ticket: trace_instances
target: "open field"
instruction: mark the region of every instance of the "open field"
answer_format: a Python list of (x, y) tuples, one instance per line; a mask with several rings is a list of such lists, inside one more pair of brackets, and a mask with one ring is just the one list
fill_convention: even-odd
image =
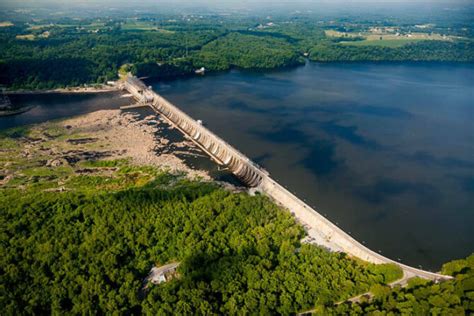
[(0, 27), (9, 27), (14, 25), (14, 24), (8, 21), (2, 21), (4, 22), (0, 22)]
[(16, 39), (23, 40), (33, 40), (35, 39), (35, 35), (33, 34), (27, 34), (23, 35), (16, 35)]
[(408, 44), (415, 43), (422, 41), (425, 41), (422, 39), (401, 38), (399, 39), (391, 39), (373, 40), (351, 41), (343, 42), (339, 43), (342, 45), (359, 46), (380, 46), (394, 48), (403, 46)]
[(46, 24), (29, 24), (29, 26), (26, 30), (32, 31), (45, 30), (54, 28), (69, 29), (75, 29), (80, 30), (91, 31), (98, 30), (106, 28), (105, 23), (101, 22), (92, 22), (94, 23), (86, 24), (56, 24), (52, 23)]
[(26, 29), (29, 30), (41, 30), (47, 28), (55, 28), (53, 27), (60, 28), (70, 28), (77, 27), (77, 25), (69, 24), (58, 24), (50, 23), (48, 24), (29, 24), (30, 26)]
[(44, 28), (50, 27), (54, 27), (55, 25), (51, 23), (52, 24), (45, 24), (31, 25), (26, 29), (28, 30), (40, 30)]
[(38, 38), (42, 38), (44, 39), (49, 37), (50, 36), (50, 32), (49, 31), (45, 31), (42, 33), (37, 35), (33, 34), (16, 35), (16, 37), (15, 38), (19, 40), (27, 40), (32, 41)]
[(325, 35), (328, 37), (356, 37), (363, 36), (362, 33), (358, 33), (342, 32), (337, 31), (333, 30), (325, 30)]
[(128, 21), (125, 23), (121, 23), (122, 30), (135, 31), (156, 31), (161, 33), (172, 34), (175, 32), (167, 30), (166, 29), (158, 28), (157, 26), (150, 22), (140, 21)]
[(415, 40), (450, 40), (453, 38), (435, 33), (430, 34), (426, 33), (420, 33), (400, 34), (374, 33), (366, 35), (363, 35), (367, 41), (375, 41), (380, 40), (381, 37), (384, 40), (404, 40), (408, 39)]
[(388, 32), (382, 30), (378, 31), (362, 32), (357, 33), (353, 32), (341, 32), (333, 30), (326, 30), (325, 33), (327, 37), (342, 38), (354, 38), (359, 37), (364, 39), (357, 42), (353, 40), (349, 41), (341, 41), (341, 45), (366, 46), (400, 47), (409, 44), (427, 40), (450, 41), (454, 39), (451, 37), (435, 33), (424, 33), (420, 32), (407, 34), (402, 34), (395, 31), (397, 30), (391, 30)]

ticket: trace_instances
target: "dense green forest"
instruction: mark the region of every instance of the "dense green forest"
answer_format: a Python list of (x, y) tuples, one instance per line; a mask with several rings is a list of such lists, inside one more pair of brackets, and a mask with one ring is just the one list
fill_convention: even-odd
[(204, 46), (197, 54), (194, 58), (193, 64), (198, 65), (202, 65), (211, 70), (225, 70), (231, 67), (235, 67), (247, 69), (257, 69), (276, 68), (300, 64), (303, 60), (298, 53), (287, 40), (263, 33), (244, 34), (235, 32), (216, 40)]
[[(226, 70), (232, 68), (269, 69), (292, 66), (304, 63), (304, 58), (319, 62), (390, 61), (474, 62), (474, 43), (469, 34), (462, 33), (463, 25), (451, 25), (441, 29), (437, 26), (424, 31), (427, 36), (437, 31), (454, 34), (442, 41), (440, 35), (434, 40), (424, 40), (388, 47), (373, 41), (366, 45), (344, 45), (349, 41), (362, 41), (363, 36), (350, 36), (346, 34), (364, 34), (370, 37), (371, 27), (381, 24), (377, 22), (344, 20), (323, 22), (310, 18), (279, 17), (272, 22), (254, 17), (205, 17), (184, 19), (181, 15), (168, 20), (158, 15), (153, 17), (133, 18), (96, 19), (48, 18), (38, 22), (13, 21), (11, 26), (0, 27), (0, 83), (11, 89), (46, 89), (85, 84), (104, 83), (117, 78), (117, 72), (122, 64), (131, 64), (133, 72), (140, 76), (149, 76), (162, 78), (194, 74), (195, 69), (204, 67), (209, 71)], [(412, 25), (401, 24), (398, 28), (408, 36), (417, 31)], [(326, 36), (327, 31), (346, 32), (342, 37)]]
[[(250, 197), (245, 194), (232, 194), (207, 184), (182, 182), (168, 188), (157, 188), (153, 185), (105, 193), (45, 193), (1, 192), (2, 230), (2, 310), (9, 315), (21, 310), (27, 313), (84, 313), (131, 312), (195, 314), (232, 314), (253, 312), (287, 314), (313, 306), (317, 303), (332, 302), (366, 291), (371, 285), (388, 282), (399, 276), (392, 268), (361, 264), (337, 254), (312, 246), (299, 244), (304, 232), (288, 214), (280, 210), (262, 196)], [(158, 286), (153, 286), (147, 295), (142, 294), (143, 281), (152, 267), (174, 260), (181, 261), (180, 278)]]

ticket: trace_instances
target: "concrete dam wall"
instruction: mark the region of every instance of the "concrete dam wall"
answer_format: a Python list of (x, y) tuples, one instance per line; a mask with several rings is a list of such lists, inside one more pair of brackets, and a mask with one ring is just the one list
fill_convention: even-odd
[(213, 133), (204, 127), (175, 106), (148, 88), (139, 80), (134, 77), (128, 77), (124, 83), (124, 88), (128, 90), (138, 101), (147, 104), (162, 115), (165, 119), (182, 132), (208, 154), (218, 163), (226, 167), (242, 181), (250, 187), (256, 187), (260, 185), (264, 176), (266, 176), (266, 172), (244, 155)]
[(389, 259), (371, 250), (364, 246), (283, 187), (270, 177), (269, 173), (256, 164), (243, 154), (165, 99), (156, 93), (150, 88), (146, 87), (144, 83), (135, 77), (129, 75), (121, 84), (122, 88), (128, 90), (140, 104), (147, 105), (160, 114), (167, 121), (178, 129), (204, 151), (219, 164), (225, 166), (243, 182), (249, 186), (256, 188), (290, 211), (307, 229), (308, 235), (314, 243), (334, 251), (343, 252), (366, 261), (377, 264), (386, 263), (394, 263), (401, 267), (404, 272), (404, 279), (416, 276), (432, 280), (450, 279), (451, 277), (414, 268)]

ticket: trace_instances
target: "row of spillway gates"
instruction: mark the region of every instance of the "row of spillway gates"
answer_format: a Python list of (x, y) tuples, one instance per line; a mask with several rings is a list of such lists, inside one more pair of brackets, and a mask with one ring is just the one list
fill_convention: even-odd
[(123, 88), (127, 90), (141, 103), (149, 106), (161, 114), (164, 118), (188, 137), (218, 163), (226, 167), (242, 181), (250, 187), (257, 187), (261, 184), (263, 179), (268, 173), (240, 152), (235, 149), (229, 144), (210, 131), (178, 108), (154, 92), (140, 80), (132, 76), (128, 76), (123, 84)]

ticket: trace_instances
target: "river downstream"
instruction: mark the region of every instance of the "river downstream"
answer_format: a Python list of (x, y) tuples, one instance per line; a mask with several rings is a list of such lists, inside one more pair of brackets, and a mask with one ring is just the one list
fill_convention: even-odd
[[(222, 74), (163, 82), (150, 82), (154, 89), (196, 119), (201, 119), (207, 127), (268, 170), (274, 178), (357, 239), (390, 258), (427, 269), (438, 269), (443, 262), (468, 255), (474, 250), (474, 234), (470, 231), (474, 224), (474, 74), (474, 67), (467, 65), (410, 65), (336, 64), (330, 65), (309, 64), (295, 69), (266, 73), (234, 71)], [(18, 116), (0, 119), (0, 129), (93, 111), (102, 108), (116, 108), (130, 101), (115, 94), (102, 94), (94, 96), (37, 96), (16, 100), (25, 104), (37, 103), (37, 108)], [(210, 168), (208, 164), (200, 166), (198, 159), (196, 167)]]

